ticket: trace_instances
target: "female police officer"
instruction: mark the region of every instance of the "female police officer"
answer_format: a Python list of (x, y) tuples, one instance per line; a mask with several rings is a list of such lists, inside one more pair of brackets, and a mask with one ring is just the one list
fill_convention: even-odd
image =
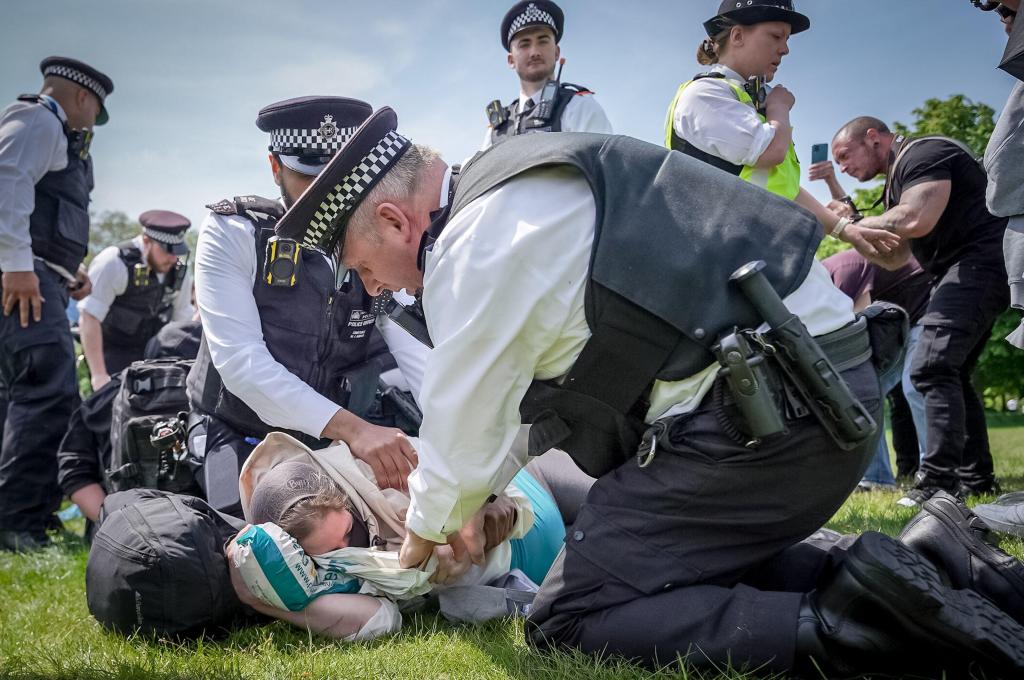
[(785, 87), (777, 86), (768, 90), (764, 83), (773, 79), (783, 57), (789, 53), (788, 38), (811, 27), (809, 17), (794, 11), (791, 0), (723, 0), (717, 15), (704, 23), (708, 37), (697, 50), (698, 63), (712, 67), (680, 86), (670, 106), (665, 127), (665, 144), (797, 203), (812, 212), (828, 233), (852, 244), (865, 255), (874, 255), (877, 248), (886, 252), (898, 242), (884, 231), (861, 228), (827, 209), (800, 187), (800, 165), (793, 146), (790, 113), (796, 99)]

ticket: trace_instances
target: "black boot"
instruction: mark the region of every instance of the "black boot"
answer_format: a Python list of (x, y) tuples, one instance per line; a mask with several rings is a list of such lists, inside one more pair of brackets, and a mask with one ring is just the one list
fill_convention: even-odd
[(921, 511), (906, 525), (898, 536), (899, 540), (927, 559), (947, 577), (950, 585), (956, 589), (970, 589), (982, 595), (1019, 622), (1024, 624), (1024, 563), (999, 549), (994, 543), (987, 525), (959, 499), (941, 491), (925, 502)]
[(43, 549), (50, 544), (48, 537), (42, 532), (19, 531), (13, 530), (0, 530), (0, 550), (5, 550), (15, 552), (31, 552)]
[(937, 571), (925, 560), (893, 538), (869, 531), (852, 545), (843, 563), (804, 599), (798, 626), (795, 671), (806, 677), (839, 677), (872, 672), (892, 673), (907, 669), (920, 673), (947, 672), (956, 678), (971, 668), (980, 668), (991, 677), (1020, 678), (1024, 672), (1024, 628), (971, 590), (956, 591), (944, 585)]

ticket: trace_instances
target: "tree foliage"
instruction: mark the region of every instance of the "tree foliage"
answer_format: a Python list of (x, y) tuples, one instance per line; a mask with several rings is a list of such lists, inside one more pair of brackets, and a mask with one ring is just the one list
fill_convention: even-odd
[(89, 249), (86, 262), (90, 262), (94, 256), (107, 247), (135, 237), (141, 232), (141, 225), (136, 221), (129, 218), (124, 212), (116, 211), (105, 211), (96, 219), (92, 223), (90, 227), (90, 236)]

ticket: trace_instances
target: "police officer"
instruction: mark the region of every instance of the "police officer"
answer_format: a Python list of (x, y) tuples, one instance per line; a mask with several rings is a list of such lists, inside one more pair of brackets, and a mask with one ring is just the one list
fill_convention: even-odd
[[(277, 218), (294, 202), (372, 110), (366, 102), (340, 97), (301, 97), (271, 104), (260, 111), (255, 124), (270, 135), (270, 167), (283, 196), (279, 201), (247, 195), (213, 204), (200, 232), (195, 263), (196, 298), (203, 327), (203, 341), (187, 386), (194, 412), (189, 435), (191, 451), (205, 463), (199, 479), (212, 506), (229, 511), (238, 510), (238, 472), (254, 445), (271, 430), (287, 430), (314, 447), (324, 440), (345, 439), (357, 457), (371, 464), (380, 484), (401, 489), (417, 455), (401, 431), (369, 424), (347, 408), (353, 389), (367, 379), (376, 387), (373, 359), (382, 359), (383, 347), (371, 308), (371, 299), (358, 279), (337, 266), (332, 252), (274, 237)], [(381, 322), (391, 350), (402, 367), (414, 366), (407, 375), (419, 375), (425, 351), (389, 322)]]
[(191, 225), (184, 215), (164, 210), (149, 210), (138, 217), (143, 232), (132, 239), (104, 249), (90, 262), (89, 273), (93, 286), (91, 294), (78, 303), (82, 346), (90, 370), (93, 389), (98, 389), (129, 364), (143, 358), (146, 345), (169, 321), (187, 321), (194, 313), (191, 302), (191, 278), (187, 270), (188, 247), (185, 241), (185, 233)]
[(767, 82), (774, 80), (784, 57), (789, 54), (789, 37), (810, 29), (810, 19), (795, 10), (790, 0), (723, 0), (716, 15), (703, 23), (707, 36), (697, 51), (698, 63), (710, 68), (680, 85), (670, 104), (665, 122), (665, 146), (692, 156), (785, 198), (792, 200), (816, 215), (824, 232), (850, 243), (866, 256), (874, 255), (879, 248), (885, 253), (899, 242), (892, 235), (880, 230), (868, 230), (829, 210), (800, 186), (800, 164), (793, 144), (790, 111), (795, 102), (794, 96), (783, 86), (768, 87)]
[(39, 94), (21, 96), (0, 115), (0, 262), (3, 315), (0, 320), (0, 392), (6, 395), (7, 410), (0, 461), (0, 548), (33, 549), (46, 543), (45, 531), (61, 498), (56, 483), (56, 451), (65, 424), (78, 399), (72, 338), (65, 313), (69, 295), (78, 300), (89, 292), (88, 276), (81, 264), (87, 250), (89, 234), (88, 204), (93, 182), (89, 149), (93, 127), (108, 122), (104, 100), (114, 87), (109, 77), (87, 64), (66, 57), (49, 57), (40, 64), (44, 82)]
[[(865, 182), (883, 173), (886, 177), (883, 201), (887, 212), (861, 220), (866, 227), (887, 229), (905, 239), (898, 249), (877, 261), (890, 270), (904, 264), (913, 256), (935, 281), (927, 309), (918, 323), (921, 329), (909, 374), (914, 387), (923, 395), (926, 421), (925, 452), (914, 485), (898, 503), (917, 507), (940, 490), (966, 494), (989, 493), (997, 490), (983, 406), (971, 381), (973, 369), (988, 340), (995, 320), (1010, 304), (1002, 246), (1008, 218), (992, 216), (985, 205), (986, 174), (971, 150), (957, 141), (942, 137), (909, 138), (893, 134), (881, 120), (866, 116), (849, 121), (832, 139), (833, 155), (842, 172)], [(836, 211), (850, 208), (833, 201)]]
[[(515, 444), (521, 418), (530, 423), (529, 453), (561, 447), (597, 479), (534, 603), (527, 634), (537, 647), (565, 645), (661, 665), (696, 650), (687, 660), (697, 666), (732, 663), (773, 670), (810, 668), (809, 657), (838, 672), (887, 666), (897, 657), (981, 661), (1019, 672), (1024, 666), (1024, 629), (974, 591), (947, 588), (930, 565), (903, 544), (869, 532), (839, 555), (793, 548), (833, 515), (860, 478), (873, 453), (881, 402), (866, 331), (813, 255), (821, 236), (814, 218), (786, 201), (689, 158), (627, 137), (592, 135), (533, 135), (507, 140), (469, 163), (457, 175), (429, 148), (415, 145), (398, 133), (395, 112), (385, 108), (375, 113), (277, 226), (282, 235), (341, 241), (343, 263), (357, 271), (369, 290), (421, 287), (432, 349), (420, 397), (424, 412), (401, 556), (403, 566), (419, 566), (435, 544), (446, 542), (479, 559), (483, 544), (477, 510), (502, 489), (526, 460)], [(756, 436), (751, 424), (762, 420), (738, 401), (749, 389), (740, 381), (734, 391), (713, 357), (716, 341), (731, 342), (734, 327), (754, 329), (775, 312), (754, 306), (729, 279), (735, 267), (759, 256), (768, 259), (763, 286), (764, 300), (800, 316), (811, 361), (789, 353), (768, 363), (790, 357), (815, 374), (831, 361), (828, 383), (849, 396), (835, 413), (805, 414), (817, 402), (780, 396), (791, 407), (773, 410), (789, 433)], [(764, 376), (764, 389), (786, 390), (777, 377)], [(730, 197), (727, 204), (705, 200), (708, 195)], [(679, 186), (702, 186), (700, 193), (678, 191)]]
[(517, 72), (520, 83), (520, 96), (505, 107), (497, 99), (487, 107), (489, 126), (482, 148), (486, 149), (499, 140), (524, 133), (565, 131), (611, 133), (611, 124), (592, 92), (581, 86), (561, 82), (555, 71), (560, 55), (559, 43), (563, 35), (564, 16), (560, 7), (549, 0), (525, 0), (514, 5), (502, 20), (500, 37), (502, 45), (508, 53), (508, 66)]

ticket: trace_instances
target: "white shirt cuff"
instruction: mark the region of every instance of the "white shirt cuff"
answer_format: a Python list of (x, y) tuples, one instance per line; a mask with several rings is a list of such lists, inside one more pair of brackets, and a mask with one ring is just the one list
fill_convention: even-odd
[(29, 272), (34, 271), (34, 258), (30, 249), (28, 252), (20, 252), (5, 254), (0, 257), (0, 269), (4, 272)]

